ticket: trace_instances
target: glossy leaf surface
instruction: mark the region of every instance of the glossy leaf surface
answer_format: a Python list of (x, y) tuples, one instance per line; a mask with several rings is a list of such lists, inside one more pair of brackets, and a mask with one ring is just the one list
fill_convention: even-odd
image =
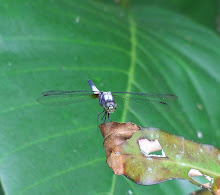
[(106, 164), (101, 135), (96, 132), (96, 115), (102, 111), (96, 100), (64, 107), (49, 107), (38, 104), (36, 100), (43, 91), (54, 90), (90, 90), (86, 80), (91, 79), (96, 85), (98, 89), (105, 91), (131, 91), (136, 92), (173, 94), (179, 97), (170, 112), (144, 115), (134, 111), (129, 105), (118, 105), (118, 111), (111, 115), (111, 120), (122, 122), (131, 121), (143, 126), (160, 128), (196, 141), (220, 147), (220, 110), (219, 106), (220, 92), (219, 65), (220, 41), (218, 36), (204, 27), (198, 25), (186, 18), (163, 7), (158, 3), (152, 4), (150, 2), (134, 3), (127, 12), (113, 2), (92, 1), (88, 0), (76, 1), (26, 1), (22, 0), (14, 2), (2, 0), (0, 8), (0, 87), (1, 93), (0, 116), (0, 175), (3, 188), (6, 194), (90, 194), (126, 194), (130, 191), (134, 194), (143, 194), (147, 192), (151, 194), (185, 194), (195, 190), (194, 186), (188, 182), (182, 182), (172, 181), (148, 187), (134, 184), (124, 177), (113, 175), (111, 171)]

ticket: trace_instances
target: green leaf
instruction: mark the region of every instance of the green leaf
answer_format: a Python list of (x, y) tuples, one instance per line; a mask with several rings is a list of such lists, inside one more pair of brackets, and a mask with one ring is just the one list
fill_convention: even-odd
[(160, 128), (195, 141), (220, 147), (219, 137), (220, 115), (219, 101), (220, 97), (219, 63), (220, 59), (219, 52), (220, 39), (217, 35), (205, 28), (197, 25), (191, 21), (162, 7), (159, 2), (151, 5), (148, 1), (134, 4), (126, 11), (112, 2), (92, 1), (86, 0), (74, 1), (26, 1), (22, 0), (17, 2), (2, 0), (0, 10), (0, 81), (1, 99), (0, 110), (0, 144), (0, 177), (4, 191), (8, 194), (124, 194), (132, 193), (137, 194), (185, 194), (195, 190), (194, 186), (188, 182), (171, 181), (147, 187), (134, 184), (125, 177), (113, 175), (111, 170), (107, 167), (101, 136), (96, 130), (96, 115), (102, 111), (97, 101), (86, 102), (60, 107), (52, 107), (40, 105), (36, 101), (41, 92), (51, 90), (90, 90), (86, 80), (91, 79), (96, 85), (98, 89), (105, 91), (125, 91), (173, 94), (179, 97), (177, 102), (170, 105), (172, 111), (163, 113), (149, 113), (142, 115), (129, 104), (125, 107), (121, 104), (111, 116), (111, 120), (122, 122), (131, 121), (143, 126)]
[(188, 17), (192, 18), (195, 21), (208, 27), (213, 29), (214, 31), (219, 32), (219, 28), (217, 22), (216, 23), (218, 16), (218, 9), (219, 1), (217, 0), (210, 1), (202, 0), (200, 1), (195, 3), (195, 2), (188, 0), (171, 0), (171, 1), (179, 11)]

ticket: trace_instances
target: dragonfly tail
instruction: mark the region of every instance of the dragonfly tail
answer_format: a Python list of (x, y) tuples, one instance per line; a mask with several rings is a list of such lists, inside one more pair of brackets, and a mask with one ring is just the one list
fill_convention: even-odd
[[(94, 94), (99, 94), (99, 90), (97, 88), (91, 80), (88, 80), (88, 83), (91, 89), (94, 93)], [(96, 93), (96, 92), (97, 92), (98, 93)]]

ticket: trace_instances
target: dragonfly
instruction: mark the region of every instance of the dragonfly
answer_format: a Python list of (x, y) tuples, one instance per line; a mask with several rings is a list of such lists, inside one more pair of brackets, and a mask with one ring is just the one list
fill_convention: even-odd
[(126, 103), (127, 103), (127, 106), (133, 106), (134, 109), (138, 111), (142, 110), (146, 111), (150, 110), (165, 111), (169, 111), (169, 104), (165, 100), (175, 101), (178, 97), (176, 95), (168, 94), (155, 94), (151, 93), (131, 92), (109, 92), (111, 91), (106, 92), (98, 90), (98, 89), (91, 80), (88, 80), (89, 87), (91, 88), (91, 91), (82, 90), (78, 91), (47, 91), (42, 93), (42, 96), (37, 99), (38, 103), (51, 106), (60, 106), (70, 104), (87, 101), (95, 99), (99, 99), (99, 104), (104, 110), (97, 115), (97, 125), (98, 127), (99, 116), (103, 113), (102, 119), (103, 123), (110, 122), (110, 115), (119, 107)]

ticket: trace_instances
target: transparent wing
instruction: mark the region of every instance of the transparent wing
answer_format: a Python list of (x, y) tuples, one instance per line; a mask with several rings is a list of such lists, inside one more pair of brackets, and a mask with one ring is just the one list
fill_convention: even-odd
[[(99, 96), (97, 95), (95, 95), (93, 91), (47, 91), (42, 93), (42, 96), (37, 99), (37, 102), (41, 104), (55, 106), (60, 106), (69, 104), (76, 103), (84, 101), (88, 101), (94, 99), (95, 99)], [(97, 91), (96, 93), (98, 93)]]
[(166, 99), (168, 100), (172, 100), (172, 101), (177, 99), (178, 97), (176, 95), (168, 94), (159, 94), (147, 93), (131, 92), (111, 92), (111, 93), (122, 97), (123, 99), (123, 96), (128, 96), (126, 97), (131, 96), (133, 98), (137, 97), (136, 98), (144, 99), (148, 98), (146, 99), (150, 98), (148, 99), (162, 100)]
[(122, 92), (112, 92), (114, 98), (117, 104), (117, 109), (122, 109), (126, 106), (131, 112), (134, 111), (141, 114), (150, 113), (155, 113), (166, 112), (170, 110), (170, 104), (179, 97), (169, 94), (150, 94), (142, 93)]

